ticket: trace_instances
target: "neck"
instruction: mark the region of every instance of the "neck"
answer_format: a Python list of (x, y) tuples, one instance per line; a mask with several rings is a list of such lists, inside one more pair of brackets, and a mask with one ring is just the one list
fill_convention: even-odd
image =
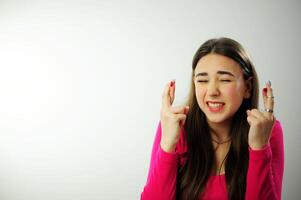
[(223, 142), (228, 141), (230, 137), (230, 133), (231, 121), (227, 121), (220, 123), (216, 123), (208, 122), (210, 129), (210, 131), (212, 139), (218, 142)]

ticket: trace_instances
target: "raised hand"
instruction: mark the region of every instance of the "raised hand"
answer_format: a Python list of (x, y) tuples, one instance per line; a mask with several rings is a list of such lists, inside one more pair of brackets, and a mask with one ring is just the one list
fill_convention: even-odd
[(254, 150), (258, 150), (264, 148), (268, 143), (271, 136), (271, 132), (275, 121), (275, 118), (273, 114), (274, 104), (274, 99), (273, 92), (272, 90), (270, 81), (269, 80), (262, 92), (264, 104), (265, 111), (263, 112), (262, 112), (257, 109), (247, 110), (247, 116), (248, 114), (247, 120), (250, 126), (249, 133), (249, 139), (248, 137), (249, 146)]
[(162, 149), (167, 152), (174, 152), (177, 144), (180, 137), (180, 132), (181, 126), (185, 125), (186, 116), (188, 112), (189, 108), (188, 106), (182, 106), (172, 107), (172, 104), (174, 100), (175, 96), (175, 81), (171, 81), (166, 85), (162, 95), (162, 103), (160, 115), (161, 119), (161, 123), (162, 133), (161, 142), (160, 144)]

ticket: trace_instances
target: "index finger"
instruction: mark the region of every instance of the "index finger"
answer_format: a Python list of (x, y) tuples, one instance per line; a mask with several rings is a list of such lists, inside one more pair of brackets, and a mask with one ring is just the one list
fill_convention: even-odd
[(171, 106), (171, 102), (170, 89), (172, 82), (171, 80), (169, 83), (168, 81), (168, 85), (167, 83), (162, 94), (162, 107), (169, 107)]

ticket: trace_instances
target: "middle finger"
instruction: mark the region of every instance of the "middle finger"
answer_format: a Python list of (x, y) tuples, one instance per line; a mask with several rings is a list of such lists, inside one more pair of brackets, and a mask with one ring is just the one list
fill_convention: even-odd
[(264, 108), (267, 109), (273, 110), (274, 108), (274, 100), (273, 91), (271, 87), (271, 83), (269, 80), (266, 85), (266, 88), (264, 88), (263, 92)]

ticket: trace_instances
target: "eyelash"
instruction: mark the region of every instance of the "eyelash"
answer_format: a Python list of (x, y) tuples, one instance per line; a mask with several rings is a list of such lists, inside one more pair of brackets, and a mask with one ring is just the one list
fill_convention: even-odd
[[(208, 80), (198, 80), (197, 82), (201, 83), (208, 82)], [(224, 79), (219, 81), (226, 82), (231, 82), (231, 80), (228, 80)]]

